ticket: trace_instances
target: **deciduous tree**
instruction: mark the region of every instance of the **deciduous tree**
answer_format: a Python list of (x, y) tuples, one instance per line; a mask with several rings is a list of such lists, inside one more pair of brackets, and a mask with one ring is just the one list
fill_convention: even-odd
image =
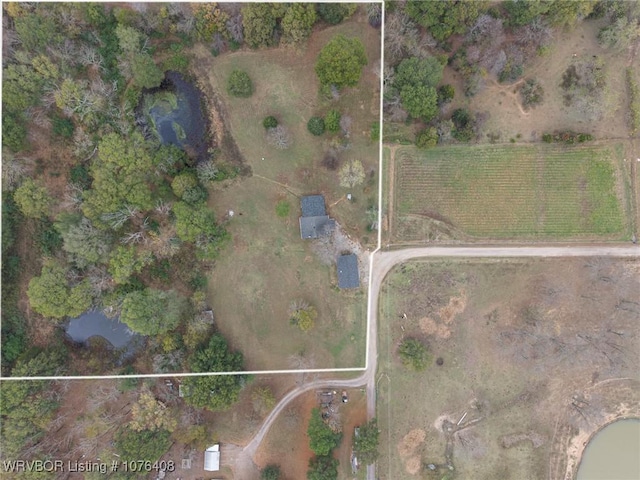
[(363, 164), (358, 160), (351, 159), (347, 161), (339, 171), (340, 186), (347, 188), (352, 188), (362, 183), (366, 176)]
[(92, 189), (86, 192), (82, 209), (86, 216), (101, 226), (107, 226), (101, 219), (102, 215), (119, 211), (126, 206), (135, 207), (141, 210), (147, 210), (153, 207), (151, 192), (147, 180), (152, 170), (152, 161), (142, 136), (135, 131), (127, 138), (114, 133), (106, 135), (100, 142), (98, 146), (98, 158), (92, 165), (90, 171), (93, 178)]
[(177, 420), (173, 415), (170, 409), (163, 403), (158, 400), (149, 389), (145, 387), (141, 392), (136, 403), (134, 403), (131, 409), (132, 420), (129, 424), (129, 428), (136, 431), (140, 431), (147, 430), (152, 431), (165, 430), (171, 432), (177, 427)]
[(427, 347), (419, 340), (412, 338), (406, 338), (400, 345), (398, 352), (404, 365), (409, 367), (417, 371), (421, 371), (425, 369), (430, 359)]
[(57, 262), (49, 259), (43, 266), (40, 276), (32, 278), (29, 283), (27, 294), (31, 308), (44, 316), (59, 319), (66, 317), (77, 317), (90, 307), (92, 301), (90, 284), (86, 279), (74, 286), (69, 285), (66, 275), (67, 271)]
[(336, 480), (338, 476), (337, 468), (339, 461), (329, 456), (318, 456), (310, 459), (309, 464), (309, 468), (307, 472), (307, 480)]
[(379, 432), (377, 421), (375, 418), (359, 427), (358, 434), (353, 440), (353, 450), (360, 464), (369, 465), (375, 462), (378, 456)]
[[(185, 397), (186, 402), (197, 407), (203, 407), (213, 411), (224, 410), (237, 401), (243, 382), (243, 377), (234, 375), (191, 377), (184, 380), (188, 393)], [(192, 372), (213, 372), (240, 371), (243, 367), (243, 357), (241, 353), (230, 351), (226, 341), (222, 336), (214, 334), (207, 345), (195, 351), (188, 361)]]
[(334, 37), (324, 46), (319, 55), (315, 67), (316, 73), (321, 83), (325, 85), (333, 85), (338, 88), (349, 86), (355, 86), (358, 82), (360, 78), (363, 66), (367, 64), (367, 60), (363, 44), (358, 38), (350, 38), (340, 34)]
[(342, 437), (341, 432), (334, 432), (323, 420), (319, 409), (317, 408), (312, 409), (312, 410), (307, 431), (310, 441), (310, 448), (317, 456), (326, 456), (338, 445)]
[(157, 335), (172, 330), (177, 327), (185, 307), (185, 299), (173, 290), (164, 291), (148, 288), (144, 290), (131, 292), (126, 295), (122, 304), (121, 321), (129, 326), (133, 331), (145, 335)]
[(46, 216), (49, 211), (49, 207), (51, 203), (51, 199), (46, 188), (40, 185), (30, 178), (28, 178), (14, 191), (14, 199), (23, 214), (28, 217), (35, 218), (40, 218)]
[(83, 268), (99, 263), (106, 262), (111, 248), (112, 236), (106, 231), (97, 229), (90, 220), (80, 214), (63, 213), (56, 218), (55, 226), (62, 237), (63, 241), (62, 249), (69, 254), (72, 260), (78, 267)]
[(274, 30), (276, 26), (276, 18), (272, 4), (266, 3), (249, 3), (242, 6), (242, 21), (244, 29), (244, 37), (245, 41), (250, 47), (255, 48), (266, 46), (270, 46), (274, 44)]
[(283, 33), (283, 37), (287, 42), (294, 43), (299, 43), (305, 40), (310, 34), (313, 26), (316, 20), (316, 12), (314, 3), (293, 3), (286, 11), (281, 23)]

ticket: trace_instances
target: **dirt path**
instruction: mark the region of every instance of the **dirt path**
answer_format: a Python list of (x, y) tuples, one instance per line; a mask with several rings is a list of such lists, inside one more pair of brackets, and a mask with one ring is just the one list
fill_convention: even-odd
[[(351, 388), (366, 385), (367, 397), (367, 415), (369, 419), (375, 416), (376, 396), (375, 376), (378, 356), (377, 341), (378, 320), (377, 316), (379, 295), (382, 284), (388, 273), (394, 266), (413, 259), (435, 257), (495, 257), (585, 257), (600, 256), (623, 257), (640, 257), (640, 246), (598, 245), (591, 246), (555, 245), (556, 246), (462, 247), (426, 247), (374, 252), (369, 298), (368, 327), (369, 347), (367, 353), (367, 368), (359, 377), (346, 380), (333, 380), (327, 379), (315, 380), (295, 388), (285, 395), (267, 417), (253, 439), (238, 453), (236, 465), (236, 475), (246, 471), (253, 463), (253, 459), (258, 447), (279, 415), (291, 401), (303, 393), (313, 389), (326, 388)], [(367, 480), (375, 480), (375, 467), (370, 465), (367, 469)], [(237, 478), (247, 478), (242, 476)]]

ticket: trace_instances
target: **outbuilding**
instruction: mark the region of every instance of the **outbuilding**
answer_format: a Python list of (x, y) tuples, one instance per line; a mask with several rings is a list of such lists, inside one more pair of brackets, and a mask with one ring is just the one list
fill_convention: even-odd
[(342, 255), (337, 259), (338, 281), (338, 286), (342, 289), (357, 288), (360, 286), (358, 264), (357, 256), (354, 254), (348, 254), (346, 255)]
[(220, 447), (219, 443), (209, 447), (205, 450), (204, 457), (204, 470), (209, 471), (219, 471), (220, 467)]

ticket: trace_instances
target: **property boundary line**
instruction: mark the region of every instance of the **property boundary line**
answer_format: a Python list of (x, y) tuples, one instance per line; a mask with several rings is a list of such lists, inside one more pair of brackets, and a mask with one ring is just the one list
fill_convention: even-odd
[[(367, 291), (367, 311), (365, 353), (365, 367), (359, 367), (304, 369), (266, 370), (219, 372), (191, 372), (147, 374), (109, 375), (61, 376), (13, 377), (0, 375), (0, 381), (18, 381), (31, 380), (35, 381), (76, 380), (121, 379), (136, 378), (181, 378), (211, 376), (299, 374), (320, 373), (363, 372), (369, 369), (370, 327), (372, 306), (371, 301), (371, 288), (373, 277), (373, 257), (381, 248), (381, 237), (383, 166), (383, 130), (384, 44), (385, 10), (385, 2), (381, 0), (380, 60), (379, 105), (379, 132), (378, 147), (379, 151), (378, 166), (379, 177), (378, 182), (378, 191), (377, 244), (376, 248), (369, 256), (369, 279)], [(367, 3), (367, 0), (355, 1), (359, 3)], [(343, 0), (347, 2), (352, 0)]]

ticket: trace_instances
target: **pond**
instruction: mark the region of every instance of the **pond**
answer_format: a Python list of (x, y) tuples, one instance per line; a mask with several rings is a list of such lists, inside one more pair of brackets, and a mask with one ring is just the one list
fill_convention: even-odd
[(614, 422), (601, 430), (591, 439), (584, 451), (582, 459), (578, 469), (577, 480), (640, 480), (640, 419), (627, 419)]
[(202, 111), (202, 92), (177, 72), (167, 72), (161, 86), (145, 93), (142, 100), (142, 110), (148, 121), (150, 126), (162, 144), (172, 144), (180, 147), (199, 160), (206, 158), (208, 146), (207, 141), (207, 121)]
[(75, 342), (86, 344), (89, 339), (96, 336), (102, 337), (108, 341), (114, 348), (119, 349), (126, 347), (130, 347), (126, 350), (131, 350), (134, 340), (141, 337), (135, 334), (123, 323), (116, 318), (110, 318), (98, 311), (89, 311), (76, 318), (70, 320), (66, 327), (66, 333)]

